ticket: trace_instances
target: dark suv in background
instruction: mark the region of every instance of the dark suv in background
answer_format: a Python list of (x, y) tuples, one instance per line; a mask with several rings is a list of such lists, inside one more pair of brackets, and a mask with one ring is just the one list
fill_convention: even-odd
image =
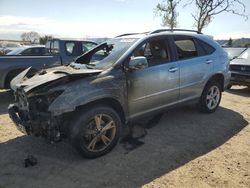
[[(30, 69), (24, 71), (11, 81), (11, 85), (16, 97), (16, 103), (9, 106), (9, 114), (19, 130), (28, 134), (45, 137), (55, 142), (63, 138), (68, 138), (75, 148), (85, 157), (93, 158), (106, 154), (116, 145), (122, 130), (122, 126), (141, 118), (164, 110), (171, 106), (181, 104), (185, 102), (195, 102), (202, 112), (210, 113), (216, 111), (221, 99), (221, 93), (227, 85), (230, 77), (228, 56), (221, 46), (210, 37), (197, 32), (182, 30), (157, 30), (152, 32), (137, 34), (127, 34), (121, 35), (99, 45), (81, 56), (68, 66), (63, 66), (42, 70), (29, 79), (25, 76)], [(102, 60), (92, 59), (97, 54), (101, 56)]]

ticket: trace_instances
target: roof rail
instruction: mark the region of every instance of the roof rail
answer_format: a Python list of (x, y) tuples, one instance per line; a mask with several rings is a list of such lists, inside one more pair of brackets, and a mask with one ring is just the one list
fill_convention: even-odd
[(141, 33), (128, 33), (116, 36), (115, 38), (121, 37), (124, 36), (134, 35), (139, 34), (146, 34), (151, 32), (143, 32)]
[(152, 34), (168, 31), (172, 32), (177, 31), (181, 31), (194, 32), (198, 34), (204, 34), (199, 31), (194, 30), (182, 29), (159, 29), (151, 32), (149, 33)]

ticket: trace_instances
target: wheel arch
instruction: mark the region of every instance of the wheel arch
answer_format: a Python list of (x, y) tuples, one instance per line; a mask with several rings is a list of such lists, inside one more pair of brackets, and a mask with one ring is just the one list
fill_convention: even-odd
[(221, 87), (222, 91), (224, 91), (224, 81), (225, 79), (223, 74), (222, 73), (218, 73), (216, 74), (215, 74), (209, 78), (207, 82), (205, 88), (207, 85), (207, 84), (213, 81), (215, 81), (219, 83)]
[(117, 99), (110, 97), (104, 97), (106, 98), (102, 98), (94, 100), (82, 105), (77, 106), (76, 109), (78, 111), (83, 109), (83, 108), (85, 109), (89, 107), (91, 107), (97, 105), (104, 105), (109, 107), (113, 109), (117, 112), (121, 119), (122, 123), (126, 123), (126, 114), (122, 105)]

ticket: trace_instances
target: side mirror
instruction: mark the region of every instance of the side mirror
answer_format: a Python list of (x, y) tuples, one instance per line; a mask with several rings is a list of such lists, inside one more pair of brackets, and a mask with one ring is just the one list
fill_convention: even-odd
[(148, 67), (148, 62), (146, 58), (142, 56), (137, 56), (139, 57), (135, 57), (130, 60), (129, 65), (129, 70), (134, 70), (143, 69)]

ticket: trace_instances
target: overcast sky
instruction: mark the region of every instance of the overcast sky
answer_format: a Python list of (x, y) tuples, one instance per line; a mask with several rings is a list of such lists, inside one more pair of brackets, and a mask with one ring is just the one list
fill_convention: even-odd
[[(29, 31), (35, 31), (41, 34), (51, 34), (55, 36), (62, 37), (82, 38), (91, 37), (112, 37), (123, 33), (134, 32), (143, 32), (161, 28), (161, 18), (154, 15), (154, 8), (160, 0), (91, 0), (87, 1), (81, 0), (35, 0), (0, 0), (0, 39), (20, 39), (21, 33)], [(215, 17), (210, 25), (202, 31), (206, 34), (212, 35), (217, 39), (229, 39), (229, 37), (235, 38), (250, 37), (250, 19), (246, 21), (241, 17), (227, 13), (224, 13)], [(178, 10), (179, 14), (178, 20), (179, 24), (177, 28), (194, 29), (193, 25), (194, 21), (191, 15), (196, 10), (191, 6), (185, 7), (179, 6)], [(242, 0), (246, 6), (246, 13), (250, 15), (250, 0)]]

